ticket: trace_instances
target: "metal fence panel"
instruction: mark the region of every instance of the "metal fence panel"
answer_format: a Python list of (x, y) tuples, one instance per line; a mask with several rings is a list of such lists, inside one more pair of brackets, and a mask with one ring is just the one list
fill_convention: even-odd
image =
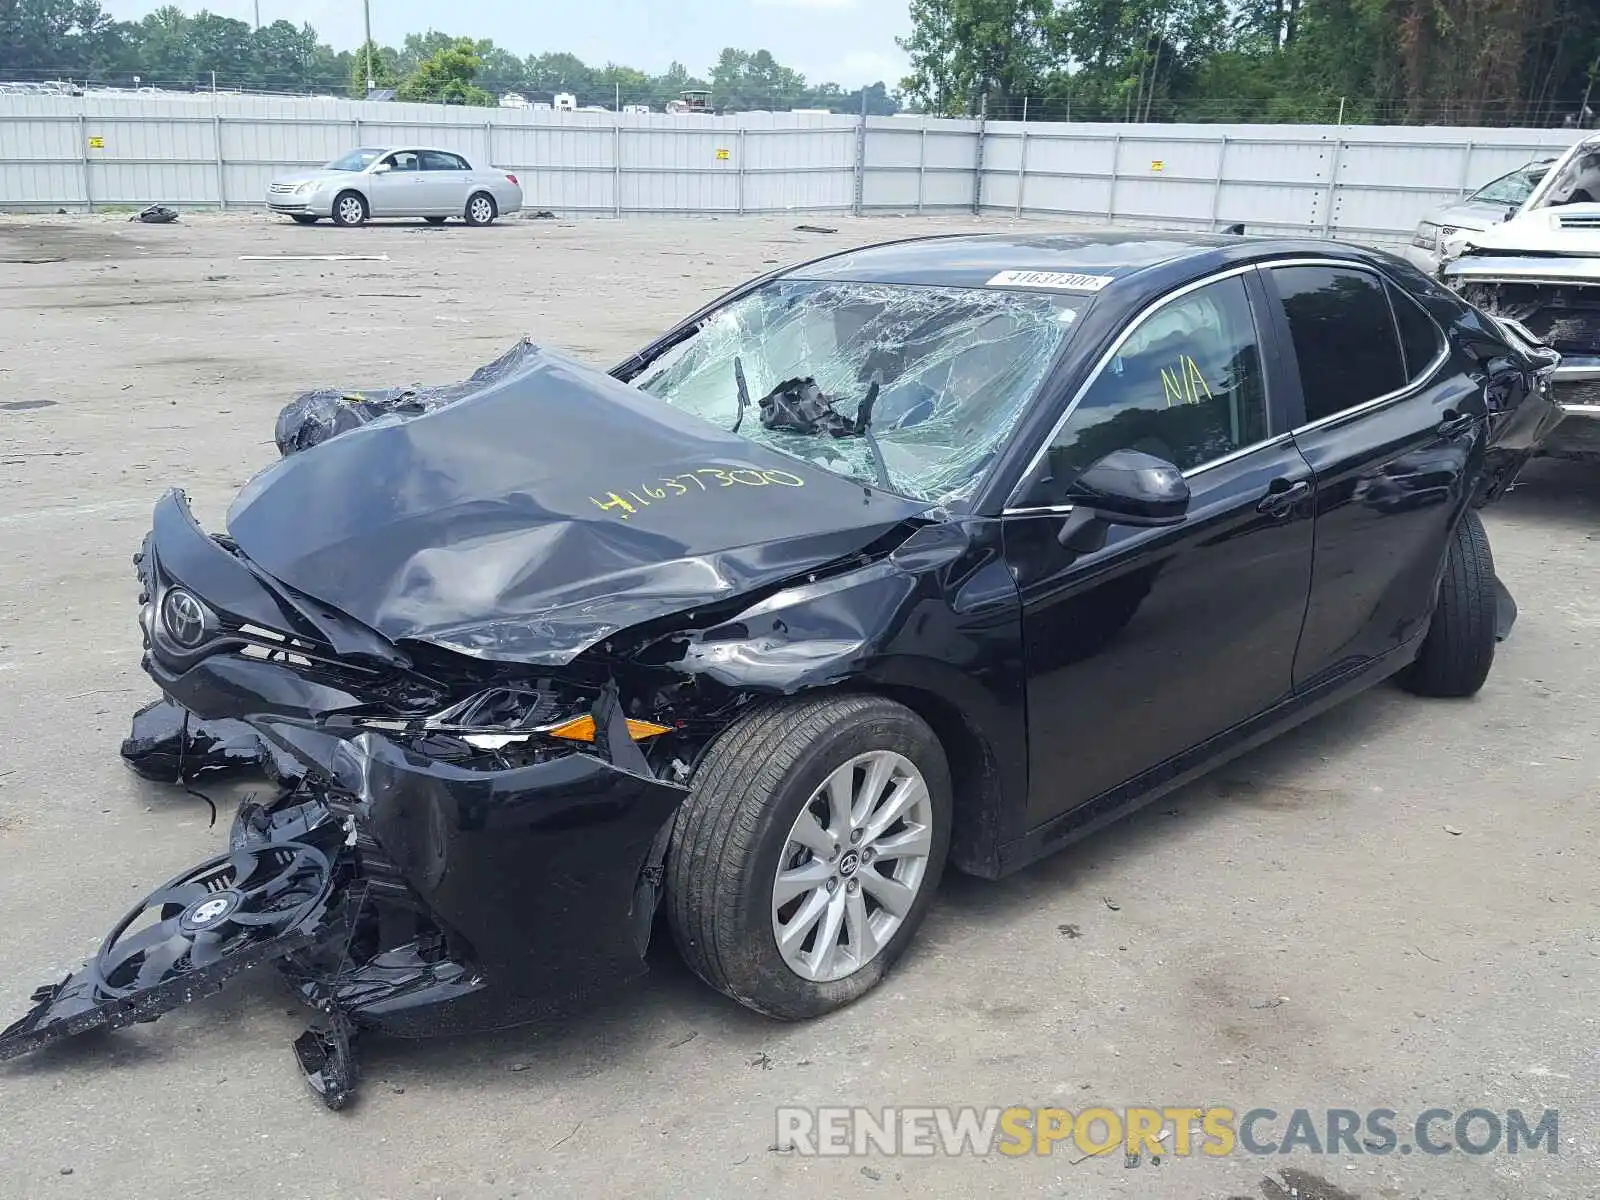
[(919, 117), (867, 118), (864, 148), (862, 211), (929, 212), (972, 209), (975, 192), (980, 122)]
[(175, 205), (260, 207), (273, 174), (318, 165), (359, 144), (433, 143), (520, 177), (528, 207), (576, 214), (971, 211), (1162, 227), (1211, 230), (1242, 221), (1248, 228), (1383, 242), (1405, 240), (1424, 215), (1535, 157), (1559, 153), (1576, 134), (1562, 130), (988, 122), (920, 117), (860, 118), (831, 114), (749, 113), (726, 117), (551, 112), (309, 98), (209, 94), (152, 96), (95, 93), (83, 98), (0, 96), (0, 209), (69, 210), (161, 202)]

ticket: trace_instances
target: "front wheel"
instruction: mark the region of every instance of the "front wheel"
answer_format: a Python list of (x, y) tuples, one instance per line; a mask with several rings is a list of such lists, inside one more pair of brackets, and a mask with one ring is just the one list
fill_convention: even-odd
[(332, 207), (332, 219), (336, 224), (347, 227), (358, 226), (364, 223), (368, 217), (368, 207), (363, 197), (358, 192), (348, 191), (341, 194), (336, 198)]
[(697, 769), (694, 785), (674, 824), (668, 857), (667, 910), (675, 941), (688, 965), (707, 983), (755, 1011), (787, 1021), (817, 1016), (844, 1006), (873, 989), (908, 946), (925, 916), (941, 877), (948, 849), (952, 798), (948, 763), (937, 738), (922, 719), (896, 701), (854, 694), (777, 704), (754, 710), (719, 736)]
[(1494, 659), (1498, 624), (1498, 589), (1488, 537), (1477, 511), (1469, 509), (1460, 521), (1452, 539), (1432, 621), (1416, 660), (1399, 675), (1400, 685), (1417, 694), (1434, 697), (1463, 697), (1475, 694), (1485, 682)]
[(467, 224), (477, 226), (487, 226), (493, 222), (497, 214), (497, 209), (493, 198), (486, 193), (479, 192), (471, 196), (467, 203), (464, 215)]

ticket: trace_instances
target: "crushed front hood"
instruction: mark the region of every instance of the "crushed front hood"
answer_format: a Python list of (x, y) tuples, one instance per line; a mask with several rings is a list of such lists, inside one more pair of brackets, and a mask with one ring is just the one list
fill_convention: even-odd
[(790, 458), (706, 423), (566, 357), (534, 350), (516, 370), (453, 402), (417, 416), (383, 418), (278, 461), (244, 487), (228, 515), (229, 532), (246, 555), (273, 577), (398, 641), (413, 638), (486, 659), (559, 666), (618, 630), (777, 582), (853, 553), (928, 507)]
[(1600, 256), (1600, 203), (1579, 203), (1529, 209), (1507, 221), (1474, 231), (1462, 231), (1450, 240), (1464, 253), (1550, 255), (1580, 257)]

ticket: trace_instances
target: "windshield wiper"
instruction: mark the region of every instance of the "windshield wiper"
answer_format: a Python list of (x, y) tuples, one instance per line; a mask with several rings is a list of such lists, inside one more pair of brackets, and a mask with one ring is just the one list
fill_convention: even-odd
[(738, 412), (731, 431), (737, 433), (746, 410), (750, 403), (749, 392), (740, 357), (735, 355), (733, 362), (738, 402)]
[(871, 452), (879, 484), (885, 491), (892, 491), (887, 466), (877, 441), (870, 427), (873, 409), (881, 389), (881, 374), (875, 373), (866, 395), (859, 407), (854, 425), (855, 432), (863, 438)]
[[(759, 402), (761, 425), (769, 430), (806, 436), (826, 436), (836, 439), (859, 437), (865, 440), (871, 453), (878, 482), (886, 490), (893, 490), (881, 450), (870, 428), (873, 408), (881, 390), (881, 372), (874, 372), (872, 382), (853, 419), (838, 411), (833, 400), (818, 387), (813, 377), (789, 379), (779, 384)], [(742, 370), (736, 358), (736, 378), (742, 378)]]

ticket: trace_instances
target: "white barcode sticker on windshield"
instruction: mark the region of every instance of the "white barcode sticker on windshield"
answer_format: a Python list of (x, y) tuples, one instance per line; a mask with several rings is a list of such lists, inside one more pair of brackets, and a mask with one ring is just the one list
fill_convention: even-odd
[(1084, 292), (1098, 292), (1114, 281), (1112, 276), (1059, 272), (1019, 270), (1007, 270), (1000, 272), (987, 281), (987, 286), (996, 287), (1006, 286)]

